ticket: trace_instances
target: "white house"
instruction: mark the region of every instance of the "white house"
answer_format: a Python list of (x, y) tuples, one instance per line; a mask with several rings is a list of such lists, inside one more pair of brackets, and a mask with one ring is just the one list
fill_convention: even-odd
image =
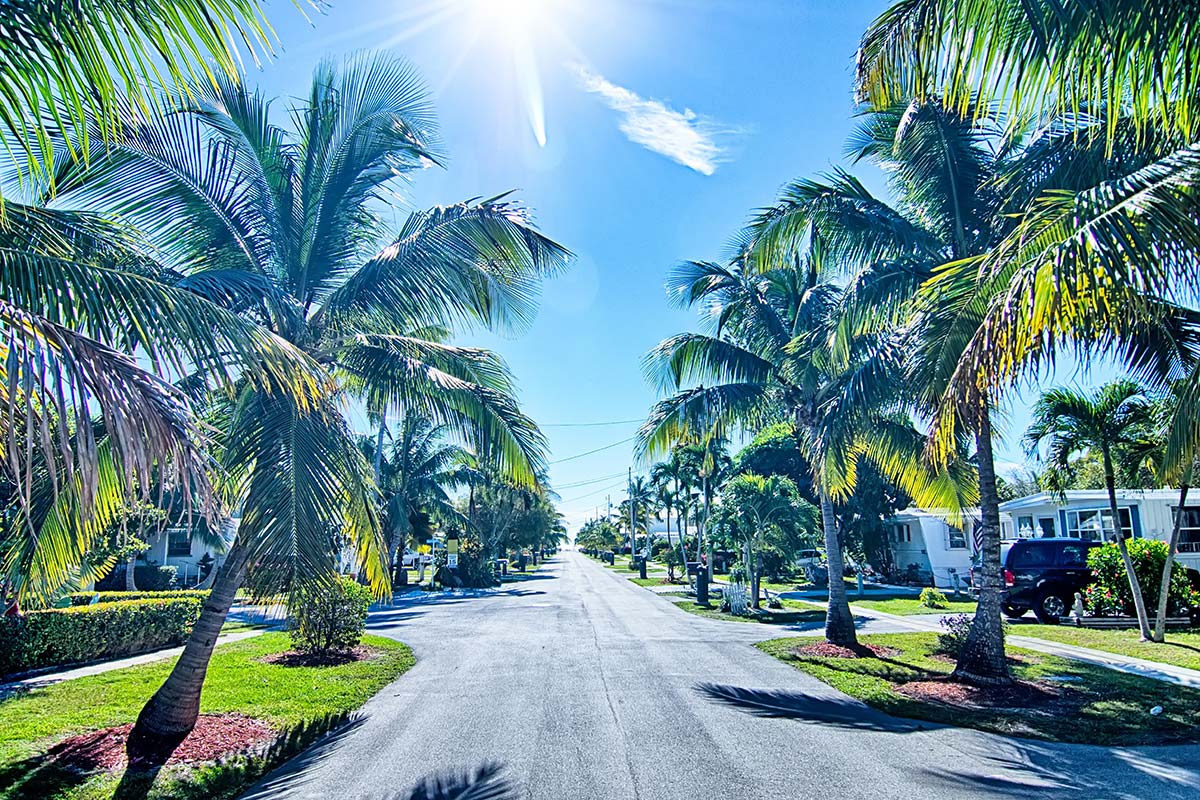
[[(1102, 541), (1103, 531), (1112, 529), (1107, 491), (1102, 490), (1068, 490), (1064, 499), (1048, 493), (1041, 493), (1005, 502), (1000, 507), (1012, 517), (1014, 529), (1008, 538), (1024, 538), (1048, 536), (1067, 536)], [(1126, 534), (1138, 538), (1153, 538), (1165, 541), (1170, 538), (1179, 502), (1179, 491), (1175, 489), (1138, 490), (1117, 489), (1117, 498), (1121, 527)], [(1200, 571), (1200, 491), (1193, 506), (1190, 502), (1185, 508), (1179, 543), (1179, 562), (1191, 569)]]
[[(894, 571), (912, 582), (925, 584), (932, 583), (938, 587), (952, 589), (966, 586), (968, 573), (977, 550), (974, 533), (979, 523), (979, 509), (969, 509), (961, 527), (952, 526), (941, 516), (930, 511), (913, 508), (897, 512), (887, 523), (887, 535)], [(1007, 521), (1011, 529), (1011, 522), (1007, 514), (1002, 514), (1002, 528)]]
[[(888, 544), (895, 571), (919, 583), (934, 583), (937, 587), (954, 588), (956, 578), (964, 581), (977, 551), (974, 530), (978, 523), (978, 509), (972, 509), (962, 529), (955, 528), (935, 513), (918, 509), (908, 509), (896, 513), (887, 523)], [(1062, 536), (1103, 540), (1103, 531), (1112, 527), (1107, 495), (1104, 490), (1068, 490), (1064, 499), (1044, 492), (1001, 503), (1001, 540)], [(1179, 493), (1174, 489), (1140, 490), (1120, 489), (1117, 493), (1122, 528), (1130, 536), (1168, 540), (1171, 534)], [(1188, 568), (1200, 571), (1200, 494), (1198, 490), (1196, 505), (1187, 504), (1179, 544), (1179, 561)]]
[[(208, 545), (202, 537), (194, 535), (191, 526), (174, 526), (163, 529), (161, 533), (147, 537), (149, 547), (138, 559), (139, 563), (175, 567), (178, 585), (185, 588), (194, 586), (202, 582), (201, 562), (207, 555), (214, 559), (214, 568), (223, 561), (224, 555)], [(239, 515), (223, 522), (222, 537), (226, 542), (232, 542), (241, 519)]]

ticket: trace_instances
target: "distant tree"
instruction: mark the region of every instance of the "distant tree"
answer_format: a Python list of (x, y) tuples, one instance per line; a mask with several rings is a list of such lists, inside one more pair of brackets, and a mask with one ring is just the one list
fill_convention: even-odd
[(817, 512), (814, 507), (801, 499), (795, 483), (789, 478), (776, 475), (766, 477), (749, 472), (732, 478), (721, 495), (721, 509), (729, 528), (734, 531), (741, 541), (745, 566), (750, 583), (753, 608), (760, 608), (761, 553), (771, 535), (778, 537), (781, 531), (794, 530), (806, 524), (811, 529), (815, 529)]
[(1122, 532), (1116, 490), (1118, 463), (1131, 472), (1146, 458), (1147, 444), (1153, 437), (1155, 418), (1154, 408), (1138, 384), (1128, 380), (1120, 380), (1105, 385), (1091, 395), (1072, 389), (1056, 389), (1043, 393), (1033, 410), (1033, 420), (1025, 436), (1026, 447), (1036, 455), (1042, 442), (1048, 442), (1047, 460), (1051, 474), (1058, 480), (1069, 478), (1075, 454), (1092, 454), (1100, 459), (1108, 497), (1112, 528), (1111, 534), (1121, 553), (1143, 639), (1150, 640), (1152, 635), (1139, 581)]

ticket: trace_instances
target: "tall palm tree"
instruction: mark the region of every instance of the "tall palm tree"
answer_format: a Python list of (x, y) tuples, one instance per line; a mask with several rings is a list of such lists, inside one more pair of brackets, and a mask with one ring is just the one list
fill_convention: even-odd
[(1033, 453), (1045, 441), (1049, 440), (1047, 460), (1056, 471), (1068, 472), (1073, 457), (1089, 450), (1098, 451), (1102, 464), (1112, 523), (1111, 535), (1121, 554), (1132, 593), (1142, 639), (1150, 640), (1152, 635), (1141, 587), (1125, 542), (1116, 493), (1116, 474), (1119, 460), (1128, 456), (1141, 457), (1143, 445), (1152, 432), (1155, 422), (1154, 408), (1138, 384), (1128, 380), (1120, 380), (1105, 385), (1091, 395), (1069, 388), (1044, 391), (1033, 410), (1032, 421), (1024, 439)]
[(843, 559), (832, 501), (852, 489), (857, 461), (868, 457), (913, 496), (935, 507), (962, 508), (963, 476), (925, 470), (920, 463), (921, 436), (894, 413), (893, 383), (878, 379), (896, 371), (891, 349), (875, 347), (875, 336), (859, 336), (852, 344), (842, 343), (833, 335), (839, 326), (842, 288), (820, 281), (816, 269), (801, 270), (788, 266), (750, 271), (743, 257), (727, 265), (691, 262), (680, 266), (670, 284), (687, 305), (702, 304), (706, 318), (720, 320), (715, 334), (684, 333), (663, 341), (647, 358), (647, 373), (674, 394), (656, 404), (638, 434), (638, 453), (653, 455), (684, 439), (720, 435), (734, 427), (751, 428), (776, 419), (781, 412), (795, 419), (803, 456), (809, 466), (820, 501), (830, 575), (826, 636), (832, 642), (851, 646), (857, 641), (843, 581)]
[[(79, 133), (78, 148), (70, 156), (86, 159), (92, 149), (101, 149), (120, 126), (119, 106), (131, 97), (142, 108), (158, 107), (161, 98), (150, 88), (165, 81), (181, 89), (197, 79), (213, 81), (219, 76), (236, 80), (242, 69), (242, 46), (254, 61), (272, 52), (273, 36), (258, 0), (75, 0), (70, 2), (16, 1), (0, 4), (0, 93), (7, 99), (0, 107), (0, 123), (25, 152), (27, 171), (43, 174), (53, 169), (53, 135), (45, 120), (50, 118), (56, 126), (69, 126)], [(42, 100), (48, 96), (66, 100), (61, 106), (46, 107)], [(295, 0), (296, 7), (318, 7), (310, 0)], [(102, 134), (100, 142), (87, 134), (94, 126)]]
[[(879, 105), (917, 98), (941, 97), (962, 114), (982, 114), (999, 105), (1008, 121), (1006, 130), (1016, 142), (1032, 124), (1055, 180), (1040, 180), (1047, 172), (1032, 168), (1017, 180), (1036, 175), (1026, 202), (1012, 211), (1021, 217), (987, 258), (979, 274), (990, 279), (1002, 277), (1003, 288), (982, 304), (979, 331), (966, 349), (962, 364), (992, 388), (1005, 387), (1054, 357), (1064, 346), (1084, 355), (1107, 351), (1114, 339), (1136, 340), (1168, 316), (1158, 298), (1191, 304), (1198, 276), (1192, 267), (1200, 251), (1200, 209), (1196, 187), (1200, 180), (1200, 118), (1197, 114), (1199, 54), (1191, 46), (1200, 11), (1190, 0), (1149, 4), (1132, 0), (1088, 0), (1069, 4), (1040, 0), (901, 0), (878, 17), (862, 38), (857, 75), (859, 96)], [(1167, 364), (1152, 358), (1134, 365), (1136, 377), (1162, 391), (1183, 377), (1188, 387), (1164, 452), (1174, 471), (1186, 466), (1200, 439), (1200, 370), (1167, 354)]]
[[(990, 274), (984, 265), (1016, 225), (1013, 216), (1045, 186), (1081, 179), (1068, 132), (1059, 132), (1024, 147), (1005, 142), (996, 123), (952, 110), (936, 98), (868, 112), (848, 147), (856, 161), (867, 160), (885, 169), (900, 202), (894, 207), (875, 197), (854, 177), (839, 171), (824, 182), (801, 180), (786, 189), (779, 203), (761, 214), (755, 225), (753, 256), (760, 260), (783, 259), (797, 249), (853, 275), (846, 323), (852, 327), (902, 323), (908, 384), (914, 412), (933, 421), (932, 451), (945, 458), (956, 455), (964, 428), (974, 439), (981, 507), (980, 601), (970, 635), (954, 673), (960, 679), (978, 683), (1004, 683), (1010, 680), (1003, 645), (999, 506), (992, 449), (992, 412), (998, 388), (972, 354), (987, 338), (988, 315), (997, 298), (1006, 296), (1009, 273)], [(1159, 302), (1135, 327), (1104, 335), (1107, 341), (1130, 362), (1174, 367), (1186, 360), (1187, 312)], [(1094, 174), (1108, 168), (1106, 160), (1091, 152), (1084, 160)]]
[(292, 109), (292, 131), (271, 123), (267, 99), (231, 82), (194, 87), (188, 110), (157, 119), (130, 113), (113, 145), (86, 167), (68, 163), (55, 176), (63, 201), (103, 210), (136, 227), (189, 288), (259, 322), (318, 361), (335, 395), (307, 409), (246, 386), (229, 413), (223, 466), (232, 477), (231, 493), (243, 509), (241, 527), (185, 650), (166, 682), (145, 707), (128, 741), (131, 759), (158, 757), (194, 726), (203, 678), (217, 633), (247, 569), (258, 591), (281, 591), (294, 584), (328, 580), (336, 565), (328, 532), (340, 530), (359, 553), (360, 566), (380, 596), (388, 592), (387, 550), (377, 518), (370, 465), (358, 450), (334, 398), (357, 396), (376, 419), (395, 409), (426, 417), (470, 443), (478, 456), (519, 484), (532, 485), (543, 464), (544, 438), (513, 400), (514, 383), (504, 363), (489, 351), (447, 343), (450, 329), (478, 325), (517, 330), (532, 317), (538, 280), (562, 267), (567, 252), (531, 228), (522, 209), (500, 198), (411, 213), (397, 231), (387, 227), (375, 209), (401, 177), (437, 160), (433, 117), (424, 90), (406, 64), (392, 57), (362, 54), (317, 66), (309, 96)]
[[(661, 486), (660, 493), (660, 501), (667, 510), (668, 522), (668, 539), (670, 538), (669, 527), (670, 514), (673, 508), (677, 510), (677, 515), (679, 538), (679, 549), (682, 568), (687, 575), (687, 556), (685, 543), (687, 531), (686, 519), (689, 502), (689, 470), (681, 448), (674, 448), (667, 459), (652, 466), (651, 471), (651, 479)], [(668, 488), (673, 485), (673, 489)]]

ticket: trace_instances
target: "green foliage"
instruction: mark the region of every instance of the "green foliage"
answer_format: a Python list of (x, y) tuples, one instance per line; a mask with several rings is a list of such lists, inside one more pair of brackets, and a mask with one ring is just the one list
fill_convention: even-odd
[(198, 617), (203, 601), (195, 596), (130, 600), (31, 612), (21, 616), (0, 617), (0, 675), (44, 667), (129, 655), (181, 643)]
[[(1088, 564), (1095, 578), (1084, 593), (1085, 606), (1092, 614), (1100, 616), (1117, 615), (1132, 615), (1134, 611), (1133, 597), (1121, 555), (1116, 544), (1111, 542), (1090, 550)], [(1130, 539), (1126, 544), (1148, 608), (1156, 608), (1158, 600), (1158, 592), (1168, 548), (1166, 542), (1150, 539)], [(1191, 586), (1184, 567), (1175, 561), (1171, 579), (1167, 613), (1178, 614), (1200, 605), (1200, 595)]]
[(615, 525), (611, 521), (600, 519), (596, 519), (585, 522), (576, 537), (576, 543), (577, 547), (602, 551), (611, 550), (619, 546), (622, 541), (622, 535)]
[(932, 587), (926, 587), (921, 592), (918, 599), (920, 605), (931, 609), (944, 609), (948, 607), (949, 601), (945, 594), (936, 588)]
[(319, 656), (348, 651), (358, 645), (365, 631), (365, 622), (371, 602), (371, 591), (349, 578), (342, 578), (332, 584), (307, 587), (295, 590), (289, 597), (289, 615), (288, 626), (293, 644), (298, 651)]
[(936, 641), (933, 650), (936, 653), (958, 659), (966, 643), (973, 621), (971, 616), (963, 614), (942, 617), (940, 623), (944, 630), (937, 634)]
[(172, 591), (144, 591), (128, 592), (122, 591), (100, 592), (81, 592), (71, 593), (66, 596), (72, 606), (83, 606), (92, 604), (94, 599), (97, 604), (146, 599), (167, 599), (190, 598), (198, 599), (202, 603), (211, 593), (207, 590), (176, 590)]
[[(496, 579), (494, 563), (485, 551), (482, 543), (477, 536), (464, 534), (460, 534), (459, 545), (458, 576), (464, 586), (475, 588), (485, 588), (496, 585)], [(443, 555), (440, 550), (437, 558), (442, 559)]]

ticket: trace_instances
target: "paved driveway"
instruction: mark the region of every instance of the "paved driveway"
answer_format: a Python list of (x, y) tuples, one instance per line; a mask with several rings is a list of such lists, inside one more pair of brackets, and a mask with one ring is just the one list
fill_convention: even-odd
[(279, 770), (249, 795), (255, 798), (317, 798), (331, 800), (390, 798), (425, 775), (500, 760), (527, 797), (549, 800), (628, 798), (699, 800), (902, 798), (906, 800), (982, 798), (1193, 798), (1200, 796), (1200, 748), (1107, 749), (1039, 743), (894, 719), (866, 708), (751, 646), (758, 639), (788, 634), (776, 627), (708, 620), (685, 613), (576, 553), (564, 553), (529, 579), (483, 595), (425, 597), (371, 614), (370, 630), (412, 644), (419, 664), (363, 707), (363, 717), (343, 734)]

